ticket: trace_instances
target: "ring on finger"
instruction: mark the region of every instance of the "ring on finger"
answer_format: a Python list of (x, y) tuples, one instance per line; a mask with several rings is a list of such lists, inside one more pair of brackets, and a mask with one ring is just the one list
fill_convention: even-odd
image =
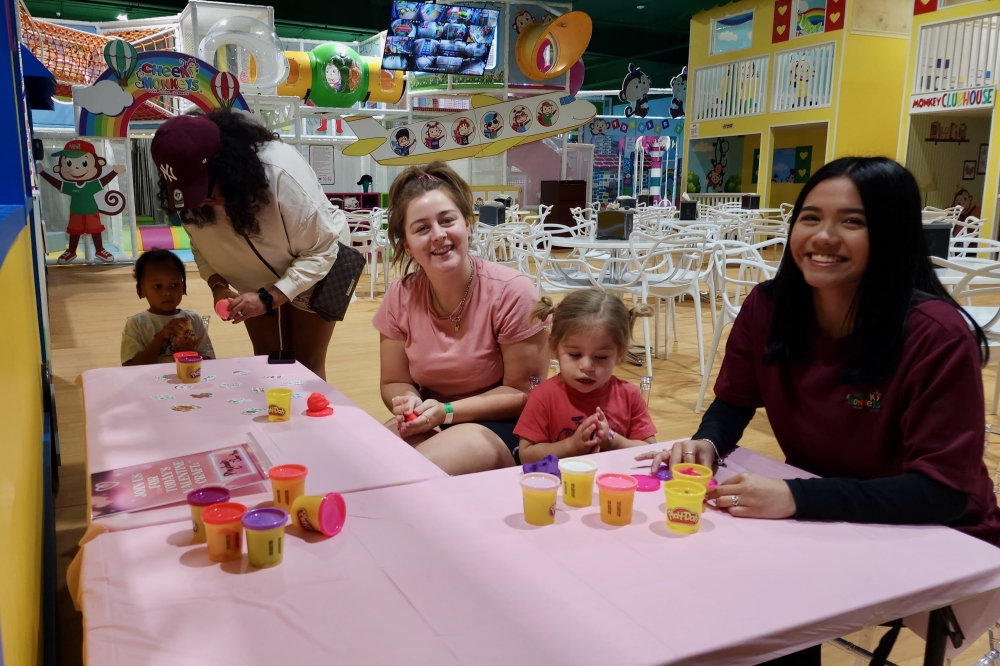
[(735, 495), (731, 496), (732, 506), (736, 508), (739, 504), (739, 497), (738, 495)]
[(687, 451), (682, 454), (682, 457), (691, 456), (695, 456), (696, 454), (696, 452), (692, 451)]

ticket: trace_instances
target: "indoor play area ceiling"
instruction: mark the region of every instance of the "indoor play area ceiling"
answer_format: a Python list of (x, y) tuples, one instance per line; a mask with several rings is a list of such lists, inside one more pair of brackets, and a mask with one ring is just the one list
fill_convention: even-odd
[[(729, 3), (721, 0), (633, 0), (625, 3), (606, 0), (574, 0), (573, 7), (590, 15), (594, 25), (593, 35), (584, 58), (587, 73), (584, 88), (590, 90), (615, 89), (621, 84), (623, 59), (634, 63), (650, 76), (657, 86), (664, 86), (687, 62), (690, 17), (706, 9)], [(363, 39), (385, 29), (385, 21), (391, 10), (391, 0), (362, 0), (350, 3), (350, 11), (334, 9), (344, 4), (318, 0), (298, 0), (294, 2), (273, 3), (276, 30), (283, 37), (338, 40)], [(155, 3), (116, 2), (112, 0), (26, 0), (26, 6), (33, 16), (66, 20), (107, 21), (126, 13), (131, 20), (181, 12), (188, 0), (161, 0)]]

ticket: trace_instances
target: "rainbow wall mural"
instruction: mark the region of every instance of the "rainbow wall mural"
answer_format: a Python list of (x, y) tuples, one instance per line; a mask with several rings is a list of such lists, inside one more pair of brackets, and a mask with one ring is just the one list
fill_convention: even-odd
[(226, 72), (221, 72), (198, 58), (174, 51), (153, 51), (136, 53), (127, 42), (116, 40), (105, 47), (105, 58), (110, 67), (91, 86), (74, 89), (74, 103), (79, 109), (77, 125), (78, 135), (85, 137), (126, 137), (129, 122), (134, 112), (148, 98), (161, 96), (183, 96), (206, 112), (220, 108), (248, 109), (235, 77)]

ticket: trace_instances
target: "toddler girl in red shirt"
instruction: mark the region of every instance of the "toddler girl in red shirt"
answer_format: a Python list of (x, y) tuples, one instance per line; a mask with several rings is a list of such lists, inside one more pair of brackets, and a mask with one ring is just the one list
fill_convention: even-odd
[(547, 380), (531, 391), (514, 432), (520, 438), (519, 452), (522, 463), (535, 462), (550, 454), (561, 458), (655, 442), (656, 431), (638, 387), (613, 375), (615, 365), (623, 359), (628, 349), (635, 318), (650, 315), (650, 309), (644, 305), (629, 309), (619, 297), (594, 289), (571, 292), (555, 307), (549, 298), (541, 298), (531, 317), (544, 322), (551, 314), (552, 324), (549, 341), (552, 352), (559, 361), (560, 374)]

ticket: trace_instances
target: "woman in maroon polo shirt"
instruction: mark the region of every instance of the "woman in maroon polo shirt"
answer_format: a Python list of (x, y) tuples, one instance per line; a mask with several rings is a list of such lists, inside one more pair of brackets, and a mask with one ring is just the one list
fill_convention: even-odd
[[(775, 480), (748, 473), (738, 474), (708, 493), (718, 507), (735, 516), (903, 524), (943, 524), (1000, 546), (1000, 513), (982, 457), (985, 421), (981, 366), (988, 358), (985, 335), (943, 288), (932, 269), (922, 235), (919, 188), (911, 174), (894, 161), (883, 158), (841, 158), (824, 166), (805, 184), (792, 213), (788, 249), (773, 280), (751, 291), (731, 331), (712, 403), (694, 437), (652, 457), (654, 471), (661, 462), (698, 462), (712, 467), (734, 449), (758, 407), (764, 407), (777, 440), (789, 464), (818, 475), (817, 479)], [(819, 663), (818, 647), (795, 660), (778, 663)]]

